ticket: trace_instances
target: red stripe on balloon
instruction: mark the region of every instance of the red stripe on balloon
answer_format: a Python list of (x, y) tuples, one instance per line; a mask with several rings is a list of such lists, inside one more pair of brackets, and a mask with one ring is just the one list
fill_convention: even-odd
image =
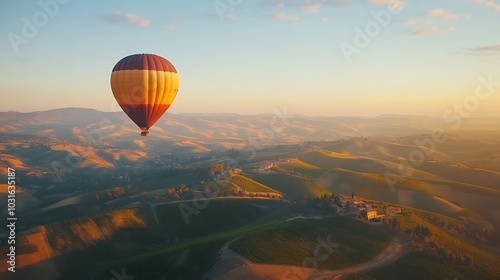
[(128, 70), (152, 70), (178, 73), (174, 65), (164, 58), (154, 54), (135, 54), (126, 57), (122, 59), (117, 63), (113, 69), (113, 71)]
[(138, 126), (143, 130), (144, 130), (150, 127), (167, 111), (171, 104), (157, 104), (151, 105), (147, 104), (133, 105), (127, 105), (119, 104), (123, 110), (134, 122)]

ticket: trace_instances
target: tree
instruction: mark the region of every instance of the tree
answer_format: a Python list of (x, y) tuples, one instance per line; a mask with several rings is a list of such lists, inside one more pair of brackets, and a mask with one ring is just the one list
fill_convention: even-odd
[(214, 164), (211, 166), (209, 173), (211, 175), (213, 175), (219, 171), (220, 171), (224, 170), (225, 166), (223, 162), (222, 163)]
[(415, 236), (420, 236), (418, 237), (422, 236), (422, 232), (423, 228), (422, 230), (423, 227), (419, 225), (418, 225), (414, 228), (414, 232)]
[(431, 237), (432, 235), (432, 234), (429, 229), (428, 227), (423, 227), (422, 229), (422, 233), (421, 233), (423, 237)]
[(467, 265), (471, 265), (473, 263), (472, 259), (469, 255), (465, 255), (464, 258), (464, 264)]
[(121, 187), (117, 186), (113, 188), (113, 194), (115, 198), (118, 198), (124, 195), (125, 193), (124, 189)]

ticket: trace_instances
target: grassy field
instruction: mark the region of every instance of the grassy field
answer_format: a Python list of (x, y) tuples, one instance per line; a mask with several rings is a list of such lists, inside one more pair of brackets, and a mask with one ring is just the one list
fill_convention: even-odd
[(283, 172), (288, 172), (292, 171), (296, 172), (315, 178), (320, 176), (326, 172), (326, 170), (320, 168), (314, 165), (299, 160), (291, 162), (283, 163), (282, 163), (274, 167), (276, 171)]
[(428, 227), (433, 236), (433, 240), (439, 245), (447, 249), (450, 249), (459, 255), (467, 255), (471, 256), (474, 262), (483, 264), (493, 268), (498, 264), (499, 257), (492, 253), (471, 244), (444, 230), (440, 225), (446, 223), (457, 226), (459, 224), (452, 218), (433, 213), (414, 210), (415, 212), (408, 216), (397, 216), (397, 220), (402, 228), (414, 228), (418, 225)]
[(167, 188), (183, 184), (196, 183), (197, 181), (191, 174), (182, 175), (166, 178), (159, 179), (155, 178), (142, 181), (133, 182), (133, 186), (137, 188), (142, 191), (154, 190), (161, 188)]
[(246, 191), (251, 192), (255, 192), (274, 193), (280, 193), (280, 192), (263, 184), (262, 184), (244, 176), (238, 175), (236, 175), (231, 177), (230, 182), (239, 186)]
[(349, 169), (356, 168), (365, 164), (373, 163), (372, 159), (352, 157), (346, 154), (344, 154), (321, 150), (317, 151), (306, 152), (298, 156), (300, 160), (309, 164), (325, 169), (344, 168)]
[[(93, 263), (127, 255), (138, 252), (165, 242), (165, 236), (154, 222), (145, 208), (129, 208), (109, 212), (91, 217), (83, 217), (56, 223), (44, 225), (34, 228), (17, 238), (16, 247), (19, 248), (17, 257), (18, 262), (17, 267), (19, 269), (33, 265), (41, 269), (48, 263), (56, 263), (57, 268), (62, 272), (71, 270), (80, 267), (82, 263)], [(7, 246), (0, 248), (1, 256), (5, 256), (7, 252)], [(6, 260), (0, 257), (2, 272)]]
[[(242, 226), (214, 234), (191, 239), (169, 247), (163, 248), (143, 254), (107, 263), (99, 269), (100, 273), (97, 279), (109, 279), (113, 278), (111, 271), (115, 268), (118, 272), (124, 266), (128, 275), (138, 276), (136, 279), (154, 280), (161, 279), (202, 279), (206, 271), (215, 263), (221, 247), (230, 240), (267, 227), (275, 223), (276, 218), (282, 215), (288, 211), (288, 206), (284, 206), (270, 211), (260, 218), (253, 221)], [(256, 205), (266, 206), (268, 202), (262, 201), (256, 201)], [(65, 278), (68, 279), (79, 279), (77, 278)]]
[[(321, 219), (298, 219), (276, 225), (272, 227), (246, 236), (232, 243), (231, 248), (254, 262), (260, 263), (302, 266), (307, 259), (315, 259), (315, 249), (321, 260), (316, 260), (320, 269), (340, 269), (371, 260), (390, 244), (391, 236), (373, 227), (353, 219), (340, 216), (334, 216)], [(320, 246), (326, 243), (337, 244), (337, 246)], [(318, 252), (316, 248), (321, 248)]]
[(472, 186), (483, 186), (500, 190), (500, 185), (498, 184), (499, 176), (500, 174), (498, 172), (465, 166), (457, 165), (452, 165), (439, 162), (424, 162), (418, 165), (418, 169), (424, 171), (432, 173), (436, 173), (450, 181), (463, 183), (464, 184), (468, 184)]
[(290, 199), (308, 197), (313, 197), (322, 196), (325, 194), (330, 194), (330, 193), (318, 185), (314, 180), (300, 177), (296, 176), (276, 175), (252, 175), (252, 179), (266, 185), (283, 193), (285, 198)]
[[(134, 276), (138, 279), (150, 280), (165, 279), (201, 279), (206, 271), (212, 266), (218, 254), (220, 249), (227, 240), (224, 236), (182, 243), (181, 244), (156, 252), (138, 256), (108, 264), (105, 268), (101, 270), (101, 274), (98, 279), (112, 279), (114, 275), (110, 272), (114, 269), (119, 272), (125, 266), (127, 275)], [(69, 277), (65, 279), (73, 279)]]
[(401, 279), (416, 280), (426, 280), (447, 279), (451, 280), (468, 279), (500, 279), (500, 274), (491, 271), (481, 267), (472, 265), (452, 265), (447, 263), (438, 257), (433, 255), (419, 252), (414, 252), (405, 255), (391, 264), (374, 270), (356, 274), (347, 275), (341, 279), (348, 280), (397, 280)]
[[(344, 173), (348, 177), (353, 178), (353, 180), (346, 179), (346, 181), (359, 181), (359, 179), (368, 182), (377, 187), (381, 188), (388, 187), (388, 180), (384, 174), (379, 174), (359, 172), (354, 171), (341, 168), (334, 169), (337, 172)], [(418, 191), (418, 192), (423, 193), (432, 194), (432, 192), (425, 183), (419, 181), (410, 177), (405, 177), (397, 175), (394, 175), (390, 178), (395, 181), (394, 188), (401, 188)]]
[[(199, 202), (195, 205), (194, 203), (176, 204), (168, 204), (160, 205), (155, 209), (160, 224), (171, 235), (181, 240), (213, 234), (241, 226), (262, 217), (269, 213), (286, 206), (286, 204), (282, 202), (274, 200), (232, 199), (221, 199), (219, 200), (209, 200)], [(195, 211), (188, 215), (188, 209), (192, 209)], [(185, 211), (184, 217), (180, 210)], [(195, 207), (206, 205), (205, 207)], [(186, 221), (185, 216), (189, 218)]]

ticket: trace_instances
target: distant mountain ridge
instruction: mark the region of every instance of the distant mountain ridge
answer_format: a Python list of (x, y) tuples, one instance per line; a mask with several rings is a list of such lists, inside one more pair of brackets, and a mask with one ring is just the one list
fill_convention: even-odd
[[(332, 140), (345, 137), (374, 136), (381, 136), (394, 137), (426, 133), (438, 128), (445, 130), (456, 131), (451, 123), (447, 123), (441, 117), (385, 115), (375, 117), (314, 117), (299, 115), (241, 115), (228, 113), (220, 114), (175, 114), (167, 113), (151, 129), (152, 136), (170, 139), (208, 140), (262, 138), (271, 143), (295, 143), (303, 141), (319, 141)], [(104, 138), (120, 136), (134, 137), (139, 140), (144, 140), (133, 135), (138, 135), (139, 130), (131, 120), (122, 112), (104, 112), (92, 109), (76, 108), (63, 108), (52, 110), (26, 113), (12, 112), (0, 112), (0, 121), (3, 125), (0, 129), (1, 133), (14, 133), (31, 134), (48, 137), (50, 133), (77, 134), (79, 130), (89, 130), (98, 129), (111, 133), (103, 133)], [(500, 130), (500, 118), (470, 118), (463, 120), (460, 130)]]
[(205, 114), (165, 114), (151, 129), (150, 137), (141, 137), (139, 128), (122, 112), (104, 112), (92, 109), (76, 108), (65, 108), (52, 110), (26, 113), (12, 112), (0, 112), (0, 165), (11, 165), (51, 169), (50, 163), (54, 161), (65, 162), (67, 155), (80, 155), (84, 160), (74, 167), (85, 168), (112, 168), (120, 161), (129, 161), (133, 162), (168, 153), (206, 153), (230, 149), (257, 151), (270, 146), (302, 144), (306, 142), (334, 141), (352, 138), (377, 138), (378, 142), (357, 141), (345, 142), (335, 146), (335, 151), (340, 152), (344, 151), (382, 159), (402, 158), (407, 160), (413, 151), (418, 151), (420, 145), (428, 145), (434, 131), (439, 130), (447, 131), (447, 141), (437, 146), (431, 157), (450, 162), (459, 161), (472, 164), (477, 167), (497, 170), (500, 151), (496, 143), (500, 137), (500, 118), (473, 118), (463, 119), (460, 127), (456, 129), (449, 123), (439, 117), (385, 115), (376, 117), (316, 117), (297, 115), (271, 115)]

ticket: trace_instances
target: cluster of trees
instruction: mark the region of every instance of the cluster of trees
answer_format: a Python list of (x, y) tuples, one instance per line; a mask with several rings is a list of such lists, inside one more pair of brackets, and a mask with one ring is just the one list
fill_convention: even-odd
[(289, 171), (287, 171), (283, 169), (280, 170), (280, 171), (285, 174), (289, 175), (296, 176), (308, 179), (312, 178), (311, 177), (311, 176), (303, 174), (299, 172), (291, 170)]
[(490, 246), (500, 246), (500, 225), (488, 226), (482, 224), (478, 224), (469, 221), (464, 217), (460, 215), (457, 219), (462, 222), (458, 223), (453, 223), (446, 220), (437, 218), (430, 214), (427, 218), (433, 222), (448, 230), (448, 232), (454, 232), (458, 233), (463, 236), (467, 239), (474, 240), (475, 242)]
[[(194, 192), (184, 184), (180, 184), (182, 185), (167, 188), (167, 198), (174, 200), (183, 199), (189, 199), (193, 198), (194, 194)], [(158, 197), (158, 193), (157, 196), (155, 197)]]
[(493, 246), (500, 246), (500, 225), (496, 225), (492, 227), (483, 226), (479, 228), (478, 226), (469, 224), (468, 225), (460, 228), (454, 228), (457, 232), (461, 234), (467, 238), (474, 240), (476, 242)]
[(220, 158), (221, 157), (228, 157), (232, 159), (238, 158), (240, 155), (241, 154), (240, 151), (234, 148), (230, 148), (232, 149), (222, 150), (223, 151), (219, 150), (215, 151), (216, 150), (211, 150), (210, 153), (212, 155)]
[(297, 212), (301, 212), (305, 210), (321, 210), (331, 212), (336, 212), (336, 209), (330, 205), (339, 203), (341, 205), (339, 197), (333, 194), (329, 195), (325, 194), (323, 196), (319, 196), (314, 198), (309, 197), (305, 197), (298, 199), (294, 200), (291, 202), (293, 209)]
[(432, 249), (441, 257), (455, 264), (464, 265), (469, 265), (473, 264), (473, 260), (472, 257), (466, 254), (463, 255), (457, 254), (454, 252), (438, 245), (432, 241), (429, 244)]
[(195, 178), (202, 180), (206, 178), (209, 171), (209, 167), (195, 166), (182, 166), (184, 167), (174, 168), (166, 168), (162, 171), (162, 175), (161, 177), (165, 178), (169, 178), (173, 177), (182, 176), (190, 174)]
[(214, 175), (216, 173), (220, 171), (223, 171), (225, 167), (225, 165), (222, 161), (222, 163), (213, 164), (210, 168), (209, 173), (210, 175)]
[(432, 236), (432, 234), (428, 227), (419, 225), (418, 225), (413, 228), (407, 228), (405, 231), (405, 233), (414, 238), (415, 240), (420, 241), (424, 240), (425, 241), (429, 241)]
[(120, 186), (116, 186), (112, 188), (94, 192), (93, 194), (89, 195), (84, 195), (81, 199), (80, 203), (84, 205), (96, 205), (101, 204), (120, 198), (138, 193), (138, 189), (132, 187), (129, 185), (124, 188)]
[(192, 199), (196, 193), (184, 184), (180, 184), (182, 185), (167, 188), (166, 193), (162, 194), (158, 192), (154, 194), (150, 194), (149, 192), (145, 191), (142, 192), (142, 200), (151, 202), (154, 201), (158, 202), (176, 200), (185, 200)]
[(402, 231), (412, 238), (412, 247), (418, 250), (424, 250), (432, 252), (436, 254), (442, 258), (455, 264), (462, 265), (469, 265), (473, 264), (473, 259), (470, 255), (466, 254), (459, 254), (454, 251), (441, 246), (432, 239), (433, 235), (429, 228), (427, 226), (417, 225), (413, 228), (407, 228), (401, 229), (400, 222), (398, 219), (392, 219), (389, 223), (391, 227), (399, 231)]

